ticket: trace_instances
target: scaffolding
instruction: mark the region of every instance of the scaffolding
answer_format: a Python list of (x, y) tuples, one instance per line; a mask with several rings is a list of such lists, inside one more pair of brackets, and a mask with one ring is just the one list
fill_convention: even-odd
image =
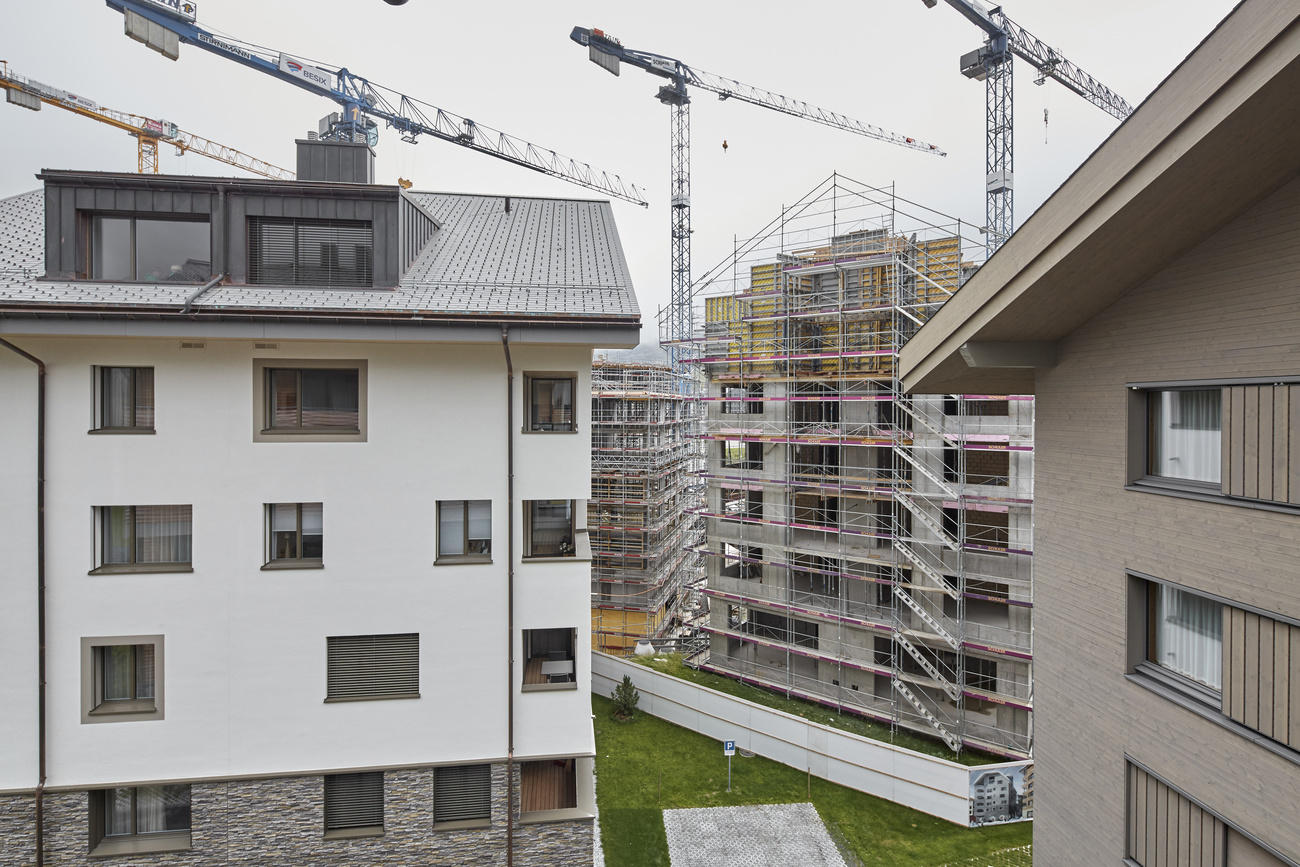
[(942, 739), (954, 752), (969, 746), (1012, 757), (1029, 756), (1032, 742), (1032, 398), (1011, 395), (909, 395), (896, 376), (898, 348), (953, 294), (986, 255), (977, 230), (884, 191), (835, 174), (784, 212), (696, 284), (697, 329), (685, 354), (707, 378), (699, 436), (705, 447), (705, 533), (695, 552), (704, 557), (710, 611), (707, 669)]
[(592, 624), (593, 648), (620, 655), (631, 651), (638, 639), (681, 639), (689, 630), (690, 613), (699, 603), (704, 561), (699, 553), (703, 520), (699, 517), (698, 442), (692, 435), (699, 404), (692, 399), (691, 388), (666, 365), (593, 362), (592, 371), (592, 493), (588, 507), (588, 531), (592, 549)]

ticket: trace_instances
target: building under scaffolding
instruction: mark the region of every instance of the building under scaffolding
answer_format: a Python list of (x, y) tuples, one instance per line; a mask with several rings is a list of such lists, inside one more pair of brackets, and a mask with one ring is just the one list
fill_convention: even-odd
[(692, 459), (699, 443), (688, 435), (698, 403), (667, 366), (641, 363), (629, 364), (596, 361), (592, 368), (592, 492), (588, 508), (588, 530), (592, 551), (592, 648), (611, 653), (627, 653), (638, 639), (678, 637), (703, 576), (701, 519), (698, 514), (699, 482)]
[(955, 751), (967, 745), (1014, 757), (1030, 755), (1032, 732), (1032, 399), (1000, 395), (907, 395), (896, 376), (897, 349), (957, 288), (985, 255), (977, 234), (966, 226), (836, 175), (797, 203), (700, 282), (698, 330), (686, 354), (708, 377), (700, 435), (707, 449), (704, 556), (710, 605), (708, 669), (942, 739)]

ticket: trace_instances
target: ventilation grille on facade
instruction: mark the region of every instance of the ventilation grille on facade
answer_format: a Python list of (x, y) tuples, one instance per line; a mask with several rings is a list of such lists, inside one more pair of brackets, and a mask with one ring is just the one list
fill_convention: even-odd
[(250, 217), (248, 221), (248, 279), (250, 284), (328, 287), (368, 287), (373, 285), (373, 230), (371, 222)]
[(181, 341), (179, 345), (181, 349), (204, 349), (206, 344), (202, 342)]
[(258, 350), (278, 350), (278, 343), (255, 343), (254, 348)]

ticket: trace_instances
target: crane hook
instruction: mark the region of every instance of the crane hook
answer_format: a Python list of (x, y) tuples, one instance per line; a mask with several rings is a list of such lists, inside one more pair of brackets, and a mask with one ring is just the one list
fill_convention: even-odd
[(728, 145), (727, 140), (724, 139), (722, 143), (722, 148), (724, 152), (725, 153), (728, 148)]

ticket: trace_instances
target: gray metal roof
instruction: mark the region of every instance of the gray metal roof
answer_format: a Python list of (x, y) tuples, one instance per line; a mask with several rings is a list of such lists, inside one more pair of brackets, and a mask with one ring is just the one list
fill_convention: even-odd
[[(277, 313), (296, 311), (405, 315), (457, 316), (584, 317), (625, 320), (639, 316), (639, 308), (609, 202), (509, 197), (509, 214), (503, 196), (416, 192), (408, 194), (439, 223), (437, 231), (394, 289), (323, 289), (222, 284), (201, 296), (193, 309), (206, 312)], [(39, 279), (44, 272), (44, 193), (39, 190), (0, 200), (0, 306), (62, 305), (125, 308), (182, 305), (197, 287), (189, 284), (115, 283)]]

